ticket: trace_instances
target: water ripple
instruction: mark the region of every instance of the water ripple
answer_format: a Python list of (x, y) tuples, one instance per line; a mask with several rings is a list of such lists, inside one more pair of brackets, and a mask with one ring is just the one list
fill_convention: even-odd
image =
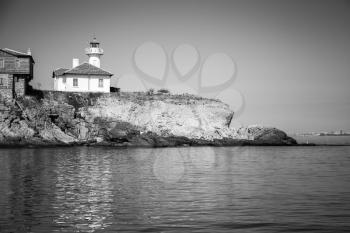
[(116, 149), (80, 147), (76, 148), (16, 149), (0, 149), (0, 232), (231, 232), (235, 230), (242, 232), (347, 232), (350, 228), (350, 159), (347, 147), (279, 147), (213, 148), (208, 147), (194, 148), (137, 149), (114, 150)]

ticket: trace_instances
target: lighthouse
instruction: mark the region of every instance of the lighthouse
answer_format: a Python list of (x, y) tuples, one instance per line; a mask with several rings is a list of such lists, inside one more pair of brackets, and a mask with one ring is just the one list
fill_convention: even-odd
[(89, 47), (85, 49), (85, 53), (89, 56), (89, 61), (79, 64), (79, 60), (77, 58), (73, 58), (72, 68), (59, 68), (53, 71), (52, 76), (54, 79), (54, 91), (77, 92), (93, 92), (110, 93), (110, 88), (111, 78), (113, 74), (100, 68), (100, 58), (103, 54), (103, 50), (99, 47), (100, 43), (95, 38), (89, 43)]
[(96, 39), (96, 37), (94, 37), (92, 41), (89, 44), (89, 48), (86, 48), (85, 51), (86, 53), (89, 57), (89, 64), (93, 65), (99, 68), (100, 68), (100, 58), (103, 54), (103, 50), (100, 48), (100, 44)]

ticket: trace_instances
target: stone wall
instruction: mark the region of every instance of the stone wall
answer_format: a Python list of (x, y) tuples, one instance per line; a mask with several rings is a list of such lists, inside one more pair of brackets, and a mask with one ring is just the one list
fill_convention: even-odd
[[(0, 74), (0, 92), (1, 98), (6, 99), (12, 99), (13, 79), (13, 75), (7, 74)], [(26, 95), (25, 94), (26, 88), (26, 79), (24, 78), (19, 78), (15, 77), (15, 92), (17, 97)]]
[(0, 94), (2, 99), (11, 99), (12, 97), (12, 75), (4, 74), (0, 74)]

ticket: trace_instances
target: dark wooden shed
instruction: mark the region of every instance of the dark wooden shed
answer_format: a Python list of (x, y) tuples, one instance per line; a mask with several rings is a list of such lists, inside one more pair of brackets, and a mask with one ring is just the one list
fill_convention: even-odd
[(18, 96), (29, 94), (32, 88), (29, 83), (33, 78), (34, 60), (29, 49), (27, 53), (24, 53), (10, 49), (5, 48), (0, 50), (0, 94), (4, 97), (10, 97), (15, 98)]

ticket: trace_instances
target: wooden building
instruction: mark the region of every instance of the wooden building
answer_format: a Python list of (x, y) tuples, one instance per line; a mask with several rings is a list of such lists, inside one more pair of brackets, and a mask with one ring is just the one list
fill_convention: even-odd
[(0, 94), (4, 97), (11, 98), (15, 98), (22, 95), (28, 94), (33, 88), (28, 84), (33, 78), (34, 60), (29, 49), (27, 53), (25, 53), (5, 48), (0, 50)]

